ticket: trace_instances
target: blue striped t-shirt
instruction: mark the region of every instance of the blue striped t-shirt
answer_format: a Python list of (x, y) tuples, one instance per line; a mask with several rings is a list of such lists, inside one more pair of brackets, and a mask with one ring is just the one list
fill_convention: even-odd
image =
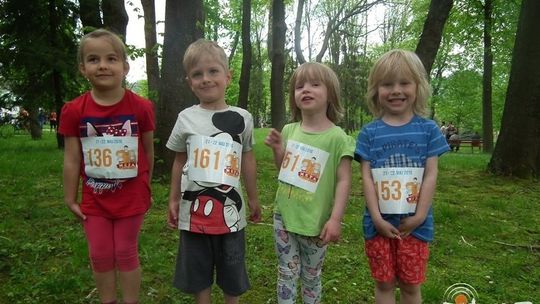
[[(363, 127), (357, 139), (355, 154), (355, 160), (359, 161), (364, 160), (369, 161), (372, 169), (379, 168), (406, 167), (424, 168), (428, 158), (441, 155), (450, 150), (447, 142), (434, 121), (415, 115), (409, 123), (401, 126), (390, 126), (379, 118)], [(429, 242), (433, 240), (433, 217), (431, 207), (424, 222), (413, 231), (412, 235), (424, 241)], [(376, 236), (377, 232), (366, 207), (364, 214), (363, 227), (365, 239), (370, 239)], [(410, 214), (399, 215), (391, 214), (383, 214), (383, 218), (398, 228), (402, 218), (414, 215)]]

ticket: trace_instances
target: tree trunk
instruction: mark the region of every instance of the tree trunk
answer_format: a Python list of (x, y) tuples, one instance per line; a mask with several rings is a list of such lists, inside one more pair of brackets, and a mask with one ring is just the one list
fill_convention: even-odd
[(270, 50), (272, 67), (271, 74), (270, 88), (271, 96), (271, 111), (272, 127), (281, 130), (285, 123), (285, 114), (284, 93), (283, 89), (285, 62), (285, 50), (284, 50), (286, 34), (285, 11), (284, 0), (272, 0), (272, 38), (272, 49)]
[(251, 34), (250, 30), (251, 18), (251, 0), (243, 0), (242, 28), (242, 66), (240, 78), (239, 83), (239, 97), (238, 106), (247, 110), (248, 106), (249, 89), (250, 79), (250, 75), (252, 60), (252, 53)]
[(429, 10), (420, 39), (416, 48), (416, 52), (423, 63), (427, 73), (428, 78), (429, 77), (442, 37), (444, 26), (448, 17), (453, 4), (453, 0), (432, 0), (430, 6)]
[(192, 0), (179, 1), (175, 0), (167, 0), (165, 15), (165, 32), (163, 48), (162, 74), (159, 101), (156, 106), (156, 129), (155, 136), (158, 141), (155, 148), (155, 153), (158, 160), (155, 167), (156, 176), (164, 175), (169, 173), (174, 159), (174, 153), (166, 148), (166, 143), (176, 121), (179, 111), (197, 103), (195, 98), (185, 80), (186, 74), (182, 65), (182, 58), (189, 44), (199, 38), (203, 38), (204, 22), (202, 1)]
[(125, 8), (124, 0), (103, 0), (102, 3), (103, 19), (104, 27), (109, 29), (120, 35), (124, 42), (126, 38), (126, 30), (129, 19), (128, 15)]
[(158, 95), (160, 77), (159, 74), (159, 63), (158, 58), (156, 26), (155, 7), (155, 0), (141, 0), (144, 14), (145, 49), (146, 67), (149, 97), (152, 101), (157, 102), (159, 99), (159, 93)]
[(103, 27), (103, 24), (101, 18), (101, 12), (100, 7), (99, 0), (79, 0), (80, 16), (81, 22), (83, 26), (83, 31), (85, 34), (95, 29)]
[(301, 26), (305, 0), (299, 0), (298, 3), (296, 17), (294, 33), (294, 45), (296, 56), (297, 62), (300, 64), (305, 63), (306, 61), (303, 55), (302, 48), (301, 44), (302, 32)]
[(537, 38), (537, 22), (540, 17), (540, 1), (534, 0), (523, 0), (514, 47), (509, 83), (501, 125), (501, 132), (497, 142), (488, 167), (490, 171), (496, 174), (512, 176), (523, 178), (539, 177), (540, 168), (540, 42)]
[[(61, 110), (64, 103), (64, 91), (62, 83), (62, 76), (60, 71), (56, 68), (54, 68), (51, 74), (51, 84), (52, 82), (54, 101), (53, 110), (60, 114)], [(55, 1), (49, 1), (49, 39), (50, 47), (52, 48), (55, 46), (59, 45), (58, 29), (60, 22), (60, 17), (58, 13), (56, 8)], [(64, 148), (64, 137), (58, 132), (58, 128), (54, 131), (56, 132), (57, 146), (60, 150)], [(57, 115), (57, 121), (59, 121), (59, 117)]]
[(492, 106), (492, 75), (493, 61), (491, 36), (492, 26), (492, 13), (493, 5), (492, 0), (485, 0), (484, 9), (484, 59), (483, 66), (484, 64), (483, 83), (482, 114), (483, 146), (484, 152), (493, 152), (493, 129)]

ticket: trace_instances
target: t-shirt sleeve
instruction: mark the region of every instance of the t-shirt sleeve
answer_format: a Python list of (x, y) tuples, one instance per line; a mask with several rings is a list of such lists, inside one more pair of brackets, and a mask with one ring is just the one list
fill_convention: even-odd
[(177, 152), (186, 152), (187, 150), (186, 142), (182, 135), (183, 133), (182, 131), (184, 127), (182, 121), (182, 111), (178, 116), (172, 131), (166, 144), (166, 147), (171, 150)]
[(67, 102), (62, 108), (60, 117), (59, 132), (61, 134), (68, 137), (72, 136), (76, 137), (80, 137), (79, 124), (79, 118), (80, 116), (73, 102)]
[(356, 146), (354, 152), (354, 159), (359, 162), (363, 160), (369, 160), (369, 139), (368, 132), (366, 127), (364, 127), (360, 132), (357, 138), (356, 142)]
[(143, 99), (142, 103), (141, 108), (142, 113), (140, 113), (142, 119), (139, 123), (140, 130), (141, 134), (147, 132), (155, 130), (155, 119), (154, 106), (152, 102), (148, 100), (144, 99)]

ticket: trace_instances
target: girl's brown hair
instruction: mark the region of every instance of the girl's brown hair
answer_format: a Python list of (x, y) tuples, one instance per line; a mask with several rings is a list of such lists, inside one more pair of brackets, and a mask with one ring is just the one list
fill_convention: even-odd
[(340, 103), (340, 84), (337, 76), (333, 70), (324, 64), (313, 62), (315, 63), (304, 63), (297, 68), (290, 79), (289, 90), (289, 104), (292, 115), (293, 121), (301, 121), (301, 111), (296, 104), (295, 99), (295, 89), (297, 84), (307, 82), (319, 81), (325, 84), (327, 91), (328, 105), (326, 113), (329, 120), (336, 124), (340, 121), (343, 116), (343, 109)]
[(108, 39), (116, 53), (121, 57), (125, 64), (128, 64), (127, 57), (127, 51), (126, 47), (124, 43), (118, 35), (108, 30), (104, 29), (97, 29), (85, 35), (81, 38), (78, 50), (78, 56), (77, 56), (79, 64), (84, 64), (84, 56), (83, 52), (85, 44), (86, 44), (87, 40), (91, 39), (102, 38)]

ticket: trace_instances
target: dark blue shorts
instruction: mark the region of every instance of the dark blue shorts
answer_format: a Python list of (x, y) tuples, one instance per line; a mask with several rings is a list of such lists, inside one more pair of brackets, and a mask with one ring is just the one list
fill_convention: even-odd
[(176, 270), (173, 285), (185, 293), (196, 294), (212, 286), (214, 279), (214, 270), (216, 275), (216, 283), (222, 289), (224, 293), (230, 296), (239, 296), (250, 288), (245, 262), (245, 235), (244, 230), (237, 232), (220, 235), (211, 235), (195, 233), (180, 230), (180, 241), (176, 264)]

